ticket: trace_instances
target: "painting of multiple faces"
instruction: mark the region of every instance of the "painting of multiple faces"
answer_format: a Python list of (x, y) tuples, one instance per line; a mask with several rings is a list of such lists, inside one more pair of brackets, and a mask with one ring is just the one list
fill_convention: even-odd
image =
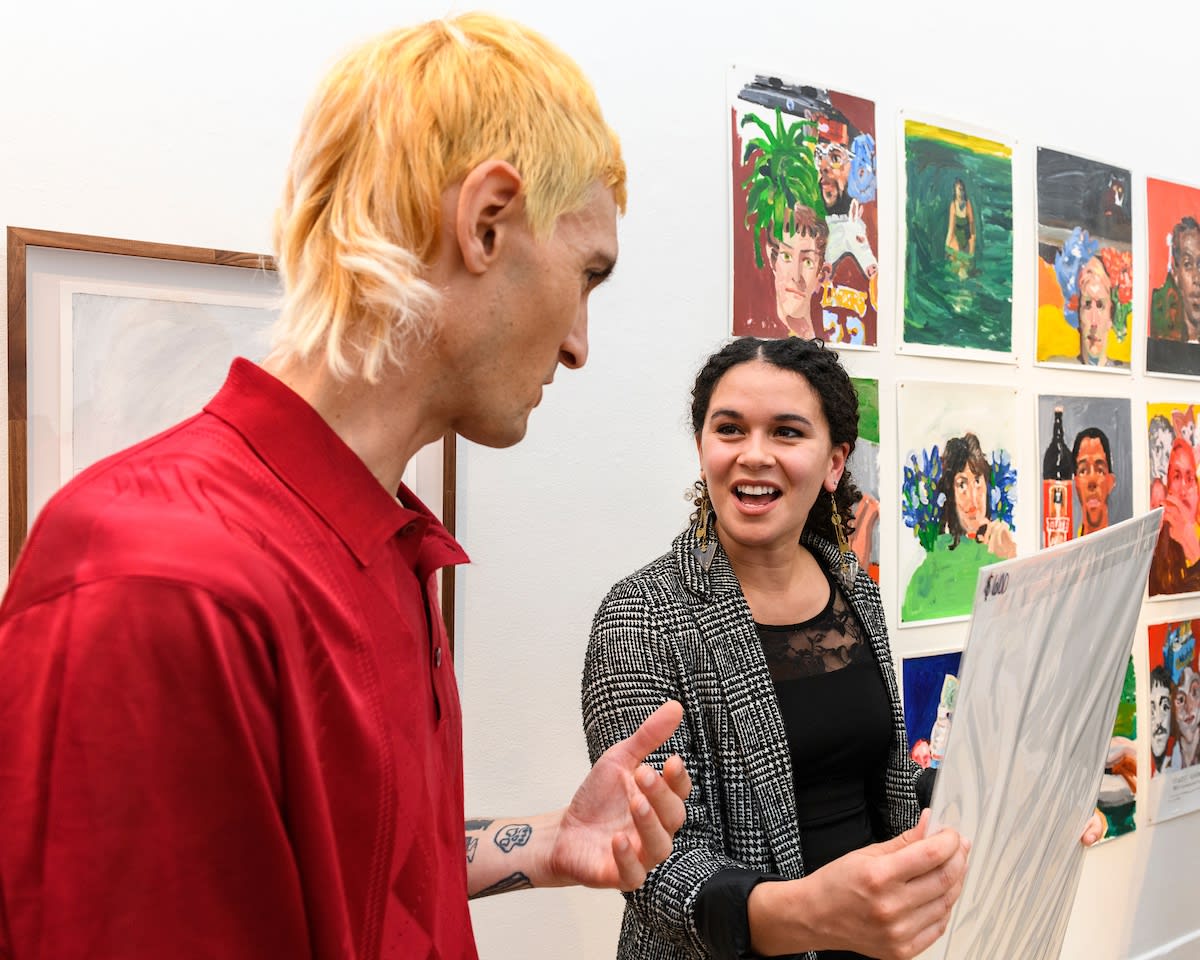
[[(995, 133), (903, 116), (896, 196), (878, 174), (874, 102), (760, 71), (733, 69), (729, 86), (732, 312), (733, 335), (817, 337), (840, 349), (878, 351), (880, 281), (897, 289), (897, 353), (1013, 364), (1013, 144)], [(1016, 555), (1017, 447), (1035, 415), (1038, 457), (1032, 478), (1039, 547), (1051, 547), (1133, 517), (1135, 456), (1148, 458), (1150, 507), (1165, 510), (1147, 587), (1151, 598), (1200, 593), (1200, 402), (1155, 402), (1135, 416), (1127, 396), (1041, 394), (1033, 411), (1021, 410), (1016, 390), (994, 386), (911, 380), (897, 383), (899, 534), (896, 561), (901, 628), (969, 617), (979, 568)], [(1128, 379), (1135, 335), (1145, 335), (1145, 373), (1165, 379), (1200, 378), (1200, 189), (1148, 177), (1144, 194), (1146, 317), (1134, 317), (1134, 183), (1129, 169), (1051, 149), (1036, 149), (1034, 364)], [(1200, 680), (1190, 622), (1150, 627), (1151, 821), (1200, 807)], [(937, 735), (952, 714), (956, 652), (905, 659), (903, 683), (914, 760), (936, 763)], [(879, 381), (855, 379), (863, 414), (862, 436), (849, 466), (863, 491), (851, 544), (863, 568), (879, 579), (880, 474)], [(1133, 830), (1137, 790), (1135, 672), (1130, 658), (1098, 801), (1111, 837)], [(879, 260), (879, 202), (899, 211), (899, 269)], [(1114, 379), (1113, 393), (1128, 392)]]

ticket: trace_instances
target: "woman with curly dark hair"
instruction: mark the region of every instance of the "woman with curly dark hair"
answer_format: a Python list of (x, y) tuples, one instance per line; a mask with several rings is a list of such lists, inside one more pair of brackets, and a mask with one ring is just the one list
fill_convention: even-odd
[(935, 941), (962, 886), (966, 846), (952, 830), (925, 837), (916, 791), (920, 770), (910, 759), (879, 591), (847, 545), (857, 490), (846, 466), (858, 432), (858, 397), (837, 356), (818, 339), (735, 340), (709, 358), (695, 381), (690, 415), (701, 466), (690, 527), (674, 541), (671, 552), (614, 586), (595, 617), (584, 673), (584, 724), (593, 761), (666, 698), (682, 701), (686, 715), (676, 735), (648, 760), (655, 765), (675, 751), (684, 759), (694, 785), (673, 851), (628, 898), (618, 957), (645, 960), (797, 954), (832, 958), (913, 955)]
[(909, 580), (902, 603), (902, 619), (915, 620), (969, 614), (973, 603), (977, 573), (984, 566), (1016, 556), (1016, 544), (1012, 530), (1004, 520), (993, 515), (993, 470), (977, 436), (969, 432), (946, 441), (937, 491), (940, 507), (939, 535)]

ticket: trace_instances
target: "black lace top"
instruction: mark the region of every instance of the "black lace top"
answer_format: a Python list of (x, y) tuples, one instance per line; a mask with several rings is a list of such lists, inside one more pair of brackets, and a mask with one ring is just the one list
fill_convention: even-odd
[(809, 621), (787, 627), (756, 624), (779, 701), (791, 753), (805, 868), (809, 873), (835, 858), (883, 836), (872, 822), (874, 808), (882, 801), (880, 774), (885, 767), (892, 733), (891, 711), (887, 693), (863, 628), (830, 579), (830, 598), (824, 609)]
[[(891, 704), (866, 633), (830, 575), (826, 573), (830, 594), (824, 609), (808, 621), (791, 625), (756, 625), (779, 702), (791, 755), (805, 872), (811, 873), (840, 856), (886, 837), (880, 815), (885, 805), (883, 781), (892, 734)], [(740, 956), (750, 939), (744, 905), (754, 883), (767, 877), (748, 871), (721, 871), (701, 891), (702, 935), (718, 956)], [(822, 960), (851, 960), (862, 955), (844, 951), (819, 951)]]

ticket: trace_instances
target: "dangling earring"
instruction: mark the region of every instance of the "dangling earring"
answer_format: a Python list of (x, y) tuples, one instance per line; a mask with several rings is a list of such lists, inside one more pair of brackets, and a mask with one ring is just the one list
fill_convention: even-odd
[(696, 505), (696, 513), (692, 516), (697, 524), (697, 533), (698, 545), (693, 548), (693, 553), (707, 571), (715, 554), (714, 543), (710, 542), (711, 526), (714, 515), (710, 498), (705, 480), (701, 479), (695, 483), (691, 496), (693, 501)]
[(858, 564), (857, 555), (851, 550), (836, 501), (831, 494), (831, 517), (840, 557), (838, 570), (834, 572), (845, 590), (850, 592), (858, 573)]

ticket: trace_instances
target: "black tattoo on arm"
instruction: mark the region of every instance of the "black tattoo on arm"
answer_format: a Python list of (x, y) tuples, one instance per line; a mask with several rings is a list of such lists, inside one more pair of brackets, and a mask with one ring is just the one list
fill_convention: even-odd
[(529, 841), (532, 835), (532, 827), (527, 824), (511, 824), (497, 831), (493, 839), (496, 845), (505, 853), (509, 853), (514, 847), (523, 846)]
[(465, 820), (465, 830), (469, 832), (474, 831), (480, 831), (485, 830), (494, 823), (494, 819), (490, 818), (474, 818)]
[(472, 862), (478, 845), (478, 838), (473, 836), (466, 836), (466, 856), (468, 864)]
[(520, 872), (516, 872), (472, 895), (469, 899), (475, 899), (501, 893), (509, 892), (515, 890), (531, 889), (532, 885), (528, 877)]

